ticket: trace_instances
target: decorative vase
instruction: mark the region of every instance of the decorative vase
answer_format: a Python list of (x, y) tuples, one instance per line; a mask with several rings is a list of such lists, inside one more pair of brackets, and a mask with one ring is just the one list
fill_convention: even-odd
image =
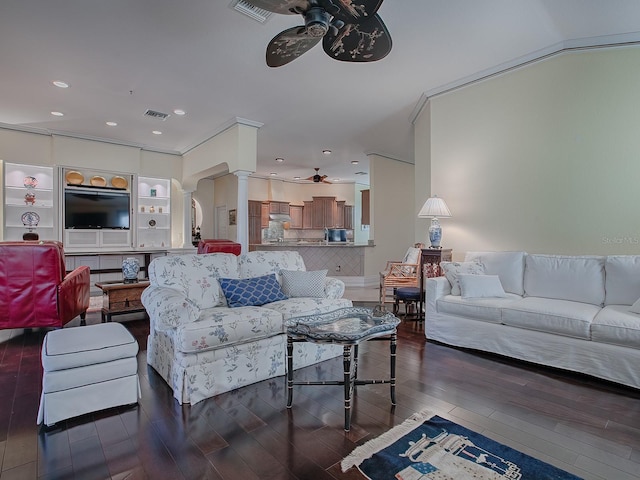
[(440, 246), (442, 235), (442, 230), (438, 218), (434, 218), (431, 220), (431, 224), (428, 231), (429, 233), (429, 239), (431, 244), (431, 248), (440, 248)]
[(138, 280), (138, 274), (140, 270), (140, 266), (139, 261), (135, 258), (127, 258), (123, 260), (122, 267), (124, 283), (136, 283)]

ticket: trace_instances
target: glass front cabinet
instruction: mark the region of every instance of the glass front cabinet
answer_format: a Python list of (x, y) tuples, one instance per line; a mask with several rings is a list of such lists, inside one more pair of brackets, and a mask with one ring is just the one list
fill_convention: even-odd
[(171, 244), (171, 217), (170, 213), (171, 201), (171, 180), (139, 176), (137, 187), (137, 213), (133, 216), (137, 219), (136, 238), (136, 250), (147, 249), (169, 248)]

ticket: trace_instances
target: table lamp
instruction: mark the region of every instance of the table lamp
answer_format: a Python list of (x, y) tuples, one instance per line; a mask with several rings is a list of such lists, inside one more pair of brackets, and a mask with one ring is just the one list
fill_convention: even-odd
[(442, 236), (442, 229), (438, 219), (438, 217), (452, 217), (451, 213), (444, 200), (434, 195), (425, 202), (418, 215), (419, 218), (431, 218), (431, 224), (429, 228), (429, 240), (431, 245), (430, 248), (441, 248), (440, 244)]

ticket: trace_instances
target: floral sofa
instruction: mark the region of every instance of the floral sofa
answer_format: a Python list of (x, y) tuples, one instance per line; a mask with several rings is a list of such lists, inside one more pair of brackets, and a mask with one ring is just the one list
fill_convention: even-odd
[(468, 252), (464, 262), (442, 262), (445, 276), (427, 279), (425, 330), (426, 338), (447, 344), (490, 352), (518, 359), (590, 375), (640, 389), (640, 255), (590, 256), (569, 256), (528, 254), (524, 252)]
[[(175, 398), (181, 403), (195, 403), (212, 396), (253, 383), (285, 374), (286, 356), (285, 322), (293, 317), (327, 312), (353, 305), (350, 300), (343, 299), (344, 282), (326, 276), (326, 271), (306, 272), (302, 257), (296, 251), (256, 251), (238, 256), (224, 253), (198, 254), (159, 257), (152, 261), (148, 269), (150, 285), (142, 294), (142, 302), (151, 318), (146, 360), (165, 380), (173, 390)], [(300, 342), (295, 344), (294, 368), (301, 368), (342, 354), (341, 346)]]

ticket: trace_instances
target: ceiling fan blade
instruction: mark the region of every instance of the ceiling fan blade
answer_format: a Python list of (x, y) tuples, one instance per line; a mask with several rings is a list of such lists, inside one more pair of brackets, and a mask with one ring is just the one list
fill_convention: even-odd
[(298, 14), (309, 9), (311, 3), (307, 0), (249, 0), (249, 2), (256, 7), (275, 13), (282, 14)]
[(286, 30), (275, 36), (268, 44), (266, 54), (266, 62), (269, 67), (277, 67), (282, 66), (294, 60), (306, 52), (319, 43), (322, 37), (313, 37), (308, 35), (304, 26), (298, 26)]
[(338, 6), (340, 11), (334, 15), (335, 19), (341, 20), (345, 23), (357, 23), (366, 19), (374, 16), (384, 0), (359, 0), (356, 2), (352, 0), (333, 0), (334, 4)]
[(372, 62), (382, 59), (391, 51), (392, 45), (390, 34), (381, 18), (376, 14), (357, 23), (347, 23), (335, 34), (330, 31), (323, 38), (323, 48), (326, 54), (337, 60), (349, 62)]

